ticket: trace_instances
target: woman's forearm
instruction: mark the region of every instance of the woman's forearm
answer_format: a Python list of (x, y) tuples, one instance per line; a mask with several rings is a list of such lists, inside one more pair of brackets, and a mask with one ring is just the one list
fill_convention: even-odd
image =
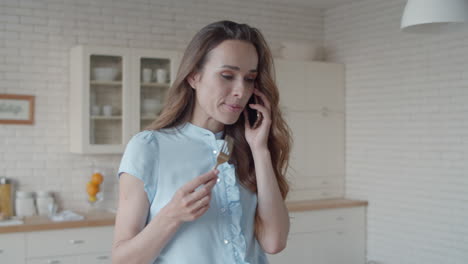
[(274, 254), (283, 250), (286, 245), (290, 225), (288, 211), (282, 197), (274, 171), (272, 164), (270, 153), (268, 149), (253, 151), (253, 156), (256, 169), (257, 189), (258, 200), (257, 211), (263, 223), (262, 231), (259, 235), (258, 239), (263, 248), (267, 253)]
[(112, 263), (120, 264), (121, 263), (132, 263), (145, 264), (152, 263), (159, 255), (161, 251), (179, 228), (181, 224), (174, 221), (164, 216), (160, 211), (141, 232), (133, 238), (115, 243), (112, 256), (113, 260)]

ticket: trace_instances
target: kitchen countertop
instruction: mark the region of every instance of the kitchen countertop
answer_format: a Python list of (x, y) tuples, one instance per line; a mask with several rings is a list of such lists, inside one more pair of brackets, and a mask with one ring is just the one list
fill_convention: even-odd
[(298, 201), (294, 201), (286, 202), (287, 207), (290, 212), (296, 212), (305, 211), (318, 210), (338, 208), (345, 208), (352, 207), (367, 206), (369, 202), (360, 200), (353, 200), (342, 198), (338, 198), (334, 199), (312, 200)]
[[(115, 219), (115, 213), (105, 212), (82, 213), (77, 212), (85, 217), (85, 220), (75, 221), (54, 222), (43, 216), (38, 216), (28, 217), (24, 219), (24, 224), (8, 226), (0, 226), (0, 234), (7, 233), (41, 231), (74, 228), (78, 228), (104, 226), (114, 225)], [(367, 206), (369, 202), (365, 201), (353, 200), (340, 198), (336, 199), (315, 200), (303, 201), (287, 201), (286, 203), (289, 211), (294, 212), (340, 208)]]
[(105, 226), (114, 225), (115, 219), (115, 214), (108, 212), (102, 211), (100, 212), (86, 213), (76, 212), (79, 214), (85, 216), (84, 220), (74, 221), (69, 221), (55, 222), (51, 221), (48, 217), (44, 216), (38, 216), (26, 217), (23, 219), (25, 224), (6, 226), (0, 226), (0, 233), (28, 232), (35, 231), (41, 231), (63, 229), (72, 228)]

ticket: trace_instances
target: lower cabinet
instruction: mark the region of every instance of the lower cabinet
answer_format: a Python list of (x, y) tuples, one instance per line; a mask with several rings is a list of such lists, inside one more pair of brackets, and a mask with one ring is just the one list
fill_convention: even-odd
[(8, 234), (0, 234), (0, 263), (33, 264), (111, 264), (111, 250), (113, 235), (113, 226), (107, 226), (105, 227), (73, 228), (69, 229), (31, 232)]
[(29, 264), (79, 264), (78, 259), (78, 257), (70, 256), (72, 257), (56, 257), (38, 258), (28, 259), (26, 263)]
[(42, 258), (31, 258), (27, 259), (27, 264), (111, 264), (111, 259), (110, 252), (106, 252), (99, 254), (89, 254), (77, 256), (55, 257), (54, 256)]
[(80, 256), (79, 261), (80, 264), (85, 264), (83, 263), (90, 264), (111, 264), (111, 256), (110, 251), (106, 253), (97, 254), (93, 254), (85, 255)]
[(5, 263), (25, 264), (25, 247), (24, 243), (25, 239), (25, 233), (10, 233), (8, 234), (0, 234), (0, 263)]
[(294, 263), (297, 264), (307, 263), (314, 264), (365, 264), (366, 228), (365, 207), (354, 207), (350, 208), (328, 209), (312, 211), (290, 213), (291, 221), (291, 228), (286, 249), (277, 254), (268, 256), (270, 264)]

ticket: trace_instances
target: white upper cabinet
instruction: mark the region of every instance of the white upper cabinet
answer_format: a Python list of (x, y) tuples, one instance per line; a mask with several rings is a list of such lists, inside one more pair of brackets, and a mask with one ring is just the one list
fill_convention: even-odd
[(70, 151), (76, 153), (123, 153), (126, 144), (133, 134), (137, 133), (155, 119), (161, 109), (164, 97), (175, 76), (178, 65), (178, 54), (173, 51), (149, 50), (108, 47), (86, 46), (78, 46), (71, 49), (70, 70)]
[(275, 59), (276, 78), (280, 93), (280, 104), (284, 107), (293, 111), (329, 111), (331, 110), (344, 112), (344, 65), (336, 63)]
[(280, 105), (289, 109), (294, 110), (307, 109), (307, 99), (305, 96), (304, 86), (305, 80), (305, 61), (295, 61), (291, 60), (275, 59), (276, 80), (280, 94)]
[(291, 190), (288, 200), (297, 200), (320, 199), (342, 197), (344, 193), (344, 175), (345, 167), (344, 154), (345, 142), (344, 65), (335, 63), (292, 60), (275, 59), (276, 79), (280, 95), (280, 104), (286, 120), (292, 131), (294, 142), (291, 153), (290, 164), (287, 175), (291, 185)]
[(310, 110), (317, 110), (322, 111), (327, 110), (343, 112), (345, 107), (344, 99), (345, 93), (344, 88), (345, 83), (344, 66), (343, 64), (324, 62), (305, 62), (305, 72), (304, 95), (307, 100), (305, 109)]

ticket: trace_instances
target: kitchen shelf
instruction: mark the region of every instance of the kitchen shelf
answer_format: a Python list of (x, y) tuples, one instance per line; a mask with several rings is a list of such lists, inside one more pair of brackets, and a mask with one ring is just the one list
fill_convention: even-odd
[(121, 86), (122, 84), (122, 82), (120, 81), (101, 81), (91, 80), (90, 83), (90, 85), (95, 86)]
[(161, 88), (169, 88), (170, 84), (166, 83), (143, 83), (142, 82), (141, 87)]
[(155, 115), (143, 115), (145, 116), (141, 116), (141, 120), (152, 120), (156, 119), (157, 116)]
[(121, 120), (122, 118), (122, 116), (91, 116), (91, 119), (96, 120)]

